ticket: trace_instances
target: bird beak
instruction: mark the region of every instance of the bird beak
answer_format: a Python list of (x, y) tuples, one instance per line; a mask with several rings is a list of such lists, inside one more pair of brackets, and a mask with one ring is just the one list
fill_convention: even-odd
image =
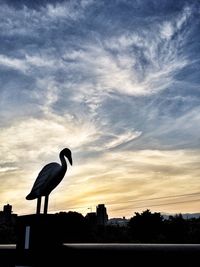
[(72, 157), (70, 155), (68, 158), (70, 164), (72, 165)]

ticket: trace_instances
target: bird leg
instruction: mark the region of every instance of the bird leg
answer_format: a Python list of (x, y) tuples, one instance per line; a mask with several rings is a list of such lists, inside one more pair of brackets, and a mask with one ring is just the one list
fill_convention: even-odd
[(49, 195), (47, 195), (45, 196), (44, 209), (44, 214), (47, 214), (48, 206)]
[(36, 214), (40, 214), (41, 204), (41, 197), (38, 197), (37, 202)]

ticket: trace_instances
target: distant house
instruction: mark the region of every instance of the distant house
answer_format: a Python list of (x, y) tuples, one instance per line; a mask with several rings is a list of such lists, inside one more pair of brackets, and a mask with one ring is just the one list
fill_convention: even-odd
[(126, 227), (129, 221), (129, 219), (127, 219), (124, 217), (122, 218), (113, 218), (109, 219), (107, 224), (109, 225), (122, 227)]

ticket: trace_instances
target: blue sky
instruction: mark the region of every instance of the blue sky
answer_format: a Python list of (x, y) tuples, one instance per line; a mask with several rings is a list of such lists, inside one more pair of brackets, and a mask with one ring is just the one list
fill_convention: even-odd
[(169, 0), (154, 1), (150, 0), (138, 1), (121, 0), (109, 1), (85, 0), (63, 1), (22, 1), (0, 1), (1, 14), (0, 25), (0, 148), (1, 155), (0, 162), (0, 203), (8, 202), (12, 204), (15, 212), (24, 213), (34, 212), (35, 202), (27, 202), (25, 198), (42, 166), (51, 161), (59, 161), (58, 154), (62, 148), (69, 147), (73, 152), (74, 166), (70, 168), (61, 184), (55, 189), (50, 200), (50, 211), (74, 209), (81, 212), (104, 202), (108, 207), (111, 216), (129, 216), (144, 207), (166, 212), (198, 212), (199, 203), (187, 195), (179, 200), (185, 203), (171, 204), (160, 200), (152, 203), (145, 199), (200, 192), (200, 104), (199, 76), (200, 63), (199, 59), (200, 45), (200, 5), (199, 1)]

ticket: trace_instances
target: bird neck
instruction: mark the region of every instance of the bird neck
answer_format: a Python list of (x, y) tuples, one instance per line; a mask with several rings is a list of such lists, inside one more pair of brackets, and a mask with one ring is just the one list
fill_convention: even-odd
[(60, 157), (61, 165), (62, 163), (62, 167), (65, 171), (67, 168), (67, 164), (63, 153), (62, 152), (61, 150), (59, 157)]

